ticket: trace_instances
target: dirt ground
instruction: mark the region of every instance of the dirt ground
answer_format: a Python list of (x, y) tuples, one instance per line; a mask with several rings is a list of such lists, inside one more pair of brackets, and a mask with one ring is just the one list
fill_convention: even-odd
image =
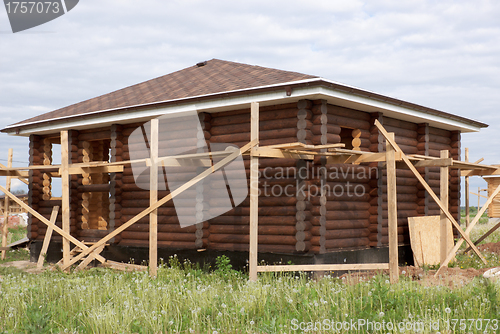
[(37, 268), (37, 264), (29, 261), (27, 260), (23, 260), (21, 261), (15, 261), (9, 262), (2, 264), (0, 264), (0, 267), (13, 267), (21, 270), (28, 273), (36, 274), (41, 273), (47, 270), (53, 270), (52, 266), (45, 266), (44, 268), (38, 269)]
[[(459, 288), (471, 282), (475, 277), (482, 276), (487, 269), (483, 269), (477, 270), (472, 268), (462, 269), (457, 267), (444, 269), (438, 276), (435, 276), (437, 270), (429, 270), (425, 271), (424, 269), (412, 266), (404, 266), (399, 268), (400, 275), (403, 275), (410, 278), (415, 281), (416, 281), (425, 286), (446, 286), (453, 289), (455, 288)], [(341, 276), (348, 284), (357, 284), (357, 283), (369, 280), (377, 274), (376, 272), (362, 272), (356, 273), (345, 274)], [(383, 272), (388, 275), (388, 270)]]
[(500, 255), (500, 243), (485, 243), (487, 244), (482, 244), (478, 246), (479, 250), (482, 251), (486, 251), (492, 253), (496, 253), (494, 254)]

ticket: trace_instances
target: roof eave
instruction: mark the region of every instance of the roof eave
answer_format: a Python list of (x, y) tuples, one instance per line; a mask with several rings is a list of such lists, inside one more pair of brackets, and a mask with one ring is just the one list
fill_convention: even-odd
[[(247, 103), (254, 101), (264, 102), (275, 101), (289, 102), (304, 98), (330, 98), (338, 102), (346, 101), (347, 107), (351, 104), (365, 107), (365, 111), (372, 112), (382, 112), (390, 117), (401, 115), (411, 119), (419, 119), (423, 122), (443, 123), (449, 127), (464, 132), (475, 132), (489, 125), (480, 122), (400, 100), (321, 78), (310, 79), (211, 94), (158, 102), (92, 112), (84, 114), (64, 117), (28, 123), (14, 124), (0, 130), (4, 132), (24, 136), (36, 133), (51, 131), (56, 132), (64, 128), (72, 128), (85, 126), (86, 121), (97, 120), (101, 123), (105, 119), (112, 120), (118, 124), (120, 120), (129, 122), (133, 119), (144, 119), (161, 115), (172, 108), (178, 110), (210, 110), (217, 111), (217, 109), (240, 106), (244, 108)], [(291, 95), (286, 95), (287, 86), (293, 90)], [(323, 89), (314, 91), (314, 88)]]

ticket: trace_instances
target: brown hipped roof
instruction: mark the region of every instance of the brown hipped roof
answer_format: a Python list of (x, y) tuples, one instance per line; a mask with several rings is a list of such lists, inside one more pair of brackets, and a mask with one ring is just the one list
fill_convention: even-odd
[(218, 93), (264, 86), (315, 78), (319, 77), (293, 72), (280, 70), (215, 59), (208, 61), (150, 80), (109, 93), (22, 121), (13, 125), (22, 125), (30, 123), (47, 121), (64, 117), (82, 115), (93, 112), (112, 109), (116, 109), (140, 105)]
[(51, 122), (59, 123), (71, 118), (93, 117), (97, 113), (118, 113), (126, 109), (133, 109), (150, 108), (152, 104), (159, 106), (188, 100), (193, 101), (240, 95), (247, 95), (259, 91), (280, 89), (290, 86), (306, 86), (315, 85), (367, 98), (376, 101), (381, 101), (428, 114), (446, 118), (478, 127), (487, 127), (488, 125), (477, 121), (378, 94), (364, 90), (326, 80), (316, 76), (227, 61), (217, 59), (213, 59), (178, 71), (97, 97), (84, 101), (16, 123), (1, 130), (3, 132), (18, 132), (23, 128), (36, 128)]

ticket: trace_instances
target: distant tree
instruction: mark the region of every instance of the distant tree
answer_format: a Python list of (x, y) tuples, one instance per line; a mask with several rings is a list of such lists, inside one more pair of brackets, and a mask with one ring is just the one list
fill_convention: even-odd
[(16, 189), (18, 190), (13, 190), (12, 193), (16, 195), (27, 195), (27, 192), (25, 190), (21, 189)]

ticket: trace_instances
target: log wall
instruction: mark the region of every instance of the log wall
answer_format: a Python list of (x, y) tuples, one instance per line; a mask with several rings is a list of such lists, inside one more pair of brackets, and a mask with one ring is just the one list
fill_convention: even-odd
[[(327, 164), (325, 157), (309, 161), (302, 160), (261, 158), (259, 162), (259, 251), (285, 253), (325, 253), (338, 250), (388, 246), (386, 172), (383, 162), (357, 165)], [(385, 152), (385, 141), (374, 125), (376, 119), (390, 132), (395, 132), (397, 142), (406, 154), (421, 154), (438, 156), (441, 149), (449, 149), (453, 159), (460, 159), (460, 134), (431, 127), (427, 124), (415, 124), (387, 117), (380, 113), (367, 113), (329, 104), (323, 100), (302, 100), (295, 103), (260, 108), (260, 146), (294, 142), (319, 145), (323, 144), (342, 143), (353, 150)], [(131, 165), (125, 165), (123, 173), (111, 173), (107, 175), (71, 175), (71, 232), (80, 239), (90, 241), (100, 238), (129, 220), (149, 206), (149, 181), (135, 181)], [(170, 202), (158, 209), (158, 246), (167, 248), (248, 251), (249, 241), (249, 197), (239, 205), (221, 216), (184, 228), (180, 228), (178, 216), (194, 208)], [(100, 129), (70, 132), (70, 158), (73, 163), (100, 160), (121, 161), (130, 160), (130, 150), (141, 146), (128, 136), (142, 123), (115, 125)], [(198, 151), (205, 144), (231, 143), (241, 147), (250, 141), (250, 109), (244, 109), (210, 114), (199, 113), (201, 129), (197, 133)], [(397, 172), (398, 210), (398, 240), (400, 244), (409, 243), (407, 218), (411, 216), (437, 215), (440, 211), (409, 170), (399, 164)], [(49, 219), (52, 205), (60, 205), (60, 199), (52, 199), (48, 174), (34, 169), (30, 174), (29, 204)], [(149, 218), (145, 217), (110, 242), (124, 246), (147, 247), (149, 238)], [(204, 198), (204, 187), (215, 188), (217, 184), (206, 182), (188, 190), (199, 201), (194, 209), (198, 218), (214, 213), (221, 200), (215, 196)], [(51, 139), (43, 136), (30, 136), (30, 165), (40, 165), (51, 162)], [(451, 170), (450, 175), (450, 211), (458, 217), (460, 178), (457, 170)], [(435, 191), (439, 195), (439, 168), (420, 168), (420, 172)], [(42, 240), (47, 226), (31, 216), (29, 234), (31, 239)], [(195, 170), (186, 169), (175, 176), (181, 179)], [(247, 179), (249, 175), (249, 159), (244, 157)], [(157, 193), (160, 199), (170, 192), (168, 188)], [(180, 148), (185, 144), (181, 138), (172, 144)], [(98, 194), (92, 201), (88, 193)], [(104, 223), (95, 217), (106, 217)], [(248, 188), (248, 180), (240, 185)], [(169, 139), (160, 134), (160, 141)], [(61, 224), (60, 214), (57, 223)]]

